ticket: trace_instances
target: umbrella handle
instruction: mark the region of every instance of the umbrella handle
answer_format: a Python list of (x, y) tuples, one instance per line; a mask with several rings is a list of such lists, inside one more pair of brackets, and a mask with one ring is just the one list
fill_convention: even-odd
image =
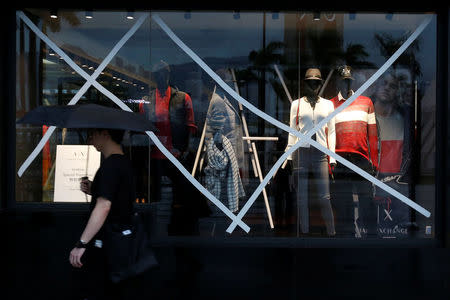
[[(82, 180), (87, 179), (88, 179), (88, 167), (89, 159), (90, 145), (88, 145), (87, 148), (86, 166), (85, 171), (85, 175), (86, 176), (82, 177)], [(88, 202), (88, 198), (86, 193), (85, 195), (85, 199), (87, 203)]]

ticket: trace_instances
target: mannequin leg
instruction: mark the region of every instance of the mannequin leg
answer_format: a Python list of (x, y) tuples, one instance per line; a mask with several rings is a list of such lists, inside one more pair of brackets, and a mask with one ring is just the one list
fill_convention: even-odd
[[(371, 182), (364, 178), (360, 176), (355, 174), (354, 180), (356, 189), (358, 196), (358, 209), (359, 217), (363, 226), (367, 229), (367, 234), (373, 237), (377, 235), (377, 211), (375, 203), (373, 197), (373, 186)], [(354, 162), (357, 166), (369, 173), (371, 172), (370, 162), (362, 158), (360, 159), (356, 159)]]
[(328, 163), (326, 155), (315, 153), (316, 158), (314, 160), (312, 169), (314, 176), (314, 181), (316, 184), (321, 212), (323, 218), (325, 222), (328, 235), (333, 236), (336, 234), (334, 222), (334, 217), (330, 199), (329, 175), (328, 172)]
[(331, 185), (332, 197), (333, 204), (336, 209), (336, 228), (337, 234), (347, 237), (354, 237), (354, 209), (352, 185), (352, 171), (345, 166), (338, 163), (333, 173), (334, 175), (334, 181)]
[(309, 233), (309, 208), (308, 177), (310, 159), (309, 150), (308, 148), (300, 148), (295, 154), (293, 158), (294, 169), (293, 172), (294, 177), (295, 189), (297, 200), (297, 207), (298, 217), (300, 225), (300, 229), (302, 233)]
[(298, 216), (300, 224), (300, 228), (302, 233), (309, 233), (309, 216), (308, 193), (308, 172), (304, 170), (300, 170), (294, 171), (294, 179), (296, 183), (297, 205)]

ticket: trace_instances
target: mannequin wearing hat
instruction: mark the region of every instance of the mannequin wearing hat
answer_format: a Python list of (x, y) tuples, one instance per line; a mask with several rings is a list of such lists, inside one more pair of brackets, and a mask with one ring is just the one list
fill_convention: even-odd
[[(334, 158), (328, 156), (319, 150), (306, 143), (296, 151), (288, 159), (292, 161), (292, 172), (297, 199), (297, 206), (299, 226), (302, 233), (305, 234), (309, 233), (309, 198), (308, 187), (310, 183), (315, 184), (322, 217), (325, 223), (328, 236), (335, 236), (334, 218), (330, 200), (329, 181), (328, 165), (330, 160), (331, 163), (335, 163)], [(320, 70), (316, 68), (309, 68), (305, 74), (305, 96), (292, 102), (290, 112), (290, 126), (304, 134), (314, 129), (316, 124), (333, 112), (334, 108), (333, 103), (328, 100), (318, 96), (319, 91), (322, 84), (322, 79)], [(335, 146), (335, 128), (334, 117), (325, 125), (316, 131), (312, 138), (322, 145), (334, 152)], [(299, 141), (296, 136), (289, 134), (287, 150)], [(309, 181), (309, 173), (312, 173), (313, 180)]]
[[(378, 133), (374, 107), (371, 99), (364, 96), (359, 96), (347, 107), (335, 117), (336, 139), (336, 153), (373, 176), (378, 166)], [(333, 171), (334, 181), (332, 185), (332, 198), (336, 208), (336, 225), (338, 233), (347, 236), (355, 236), (355, 219), (358, 232), (366, 233), (370, 236), (377, 236), (377, 211), (373, 199), (373, 187), (372, 183), (343, 165), (337, 164)], [(353, 95), (352, 85), (354, 81), (352, 67), (345, 65), (337, 69), (338, 77), (336, 83), (338, 94), (331, 100), (336, 108), (343, 104), (349, 98)], [(358, 216), (355, 215), (353, 196), (355, 192), (358, 196)]]

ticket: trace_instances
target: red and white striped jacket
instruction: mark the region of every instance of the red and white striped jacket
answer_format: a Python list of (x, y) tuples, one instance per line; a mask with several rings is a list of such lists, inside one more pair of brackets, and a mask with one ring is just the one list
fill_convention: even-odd
[[(378, 170), (378, 135), (374, 107), (371, 99), (364, 96), (360, 96), (335, 117), (336, 144), (335, 151), (337, 153), (356, 153), (361, 155), (371, 162), (374, 167)], [(345, 100), (340, 93), (330, 101), (333, 102), (335, 109), (345, 102)]]

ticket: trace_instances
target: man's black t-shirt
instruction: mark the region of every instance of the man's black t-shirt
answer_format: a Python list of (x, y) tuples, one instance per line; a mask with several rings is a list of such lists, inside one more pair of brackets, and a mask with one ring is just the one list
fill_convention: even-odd
[(135, 190), (133, 172), (132, 166), (130, 161), (126, 156), (118, 154), (112, 154), (102, 162), (100, 167), (97, 171), (91, 186), (92, 199), (90, 207), (91, 213), (96, 204), (98, 197), (102, 197), (111, 201), (111, 208), (105, 223), (129, 224), (133, 213), (133, 203), (135, 199)]

